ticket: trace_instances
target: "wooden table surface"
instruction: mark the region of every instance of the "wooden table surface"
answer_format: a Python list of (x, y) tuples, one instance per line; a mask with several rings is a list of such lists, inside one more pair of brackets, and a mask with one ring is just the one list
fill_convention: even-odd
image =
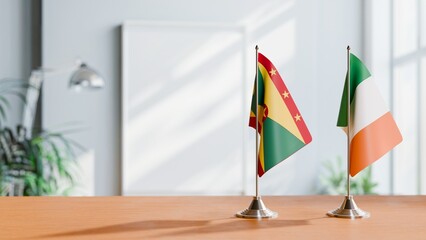
[(391, 239), (426, 239), (426, 196), (356, 196), (355, 199), (359, 207), (371, 213), (371, 218), (354, 220), (331, 218), (324, 215), (327, 211), (338, 207), (343, 199), (342, 196), (279, 196), (262, 198), (269, 208), (279, 213), (278, 218), (269, 220), (251, 220), (235, 218), (234, 214), (250, 205), (251, 197), (12, 197), (0, 197), (0, 239), (144, 239), (260, 239), (264, 240), (279, 239), (353, 239), (359, 240), (370, 239), (386, 240)]

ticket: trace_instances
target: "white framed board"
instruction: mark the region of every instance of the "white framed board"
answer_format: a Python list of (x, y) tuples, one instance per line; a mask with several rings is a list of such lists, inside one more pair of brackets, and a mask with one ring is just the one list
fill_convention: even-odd
[(235, 195), (244, 193), (245, 165), (245, 130), (247, 126), (249, 106), (246, 66), (246, 40), (244, 28), (237, 26), (199, 23), (125, 22), (122, 27), (122, 79), (121, 104), (122, 124), (121, 128), (122, 146), (122, 195)]

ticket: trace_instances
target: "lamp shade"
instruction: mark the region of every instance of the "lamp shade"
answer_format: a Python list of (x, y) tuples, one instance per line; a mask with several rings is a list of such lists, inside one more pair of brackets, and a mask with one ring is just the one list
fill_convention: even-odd
[(104, 81), (102, 77), (93, 69), (88, 66), (84, 63), (83, 63), (77, 68), (79, 69), (75, 70), (70, 79), (70, 80), (69, 84), (70, 88), (78, 89), (82, 88), (91, 89), (99, 89), (103, 87), (104, 85)]

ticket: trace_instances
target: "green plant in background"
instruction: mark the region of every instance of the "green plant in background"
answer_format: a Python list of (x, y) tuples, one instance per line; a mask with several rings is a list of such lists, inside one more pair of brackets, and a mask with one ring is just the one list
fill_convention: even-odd
[[(341, 157), (337, 157), (337, 161), (328, 161), (324, 162), (325, 174), (320, 175), (321, 189), (320, 193), (326, 194), (339, 195), (343, 195), (347, 193), (347, 173), (346, 164), (343, 164), (343, 161)], [(372, 170), (370, 166), (363, 171), (358, 174), (350, 180), (351, 193), (356, 195), (371, 194), (376, 194), (375, 189), (378, 184), (372, 180)]]
[(0, 159), (1, 171), (0, 176), (2, 187), (2, 195), (22, 195), (26, 196), (43, 195), (66, 195), (71, 190), (75, 183), (73, 168), (77, 165), (74, 161), (75, 155), (72, 148), (77, 145), (71, 140), (64, 137), (62, 133), (57, 133), (44, 131), (37, 135), (31, 138), (26, 138), (26, 130), (22, 126), (18, 126), (15, 134), (10, 128), (3, 128), (0, 132)]
[(28, 129), (18, 125), (15, 132), (11, 129), (4, 126), (4, 121), (7, 117), (6, 110), (10, 110), (10, 102), (6, 95), (12, 95), (18, 97), (25, 103), (25, 95), (22, 93), (29, 88), (29, 85), (21, 82), (9, 80), (4, 80), (0, 82), (0, 187), (0, 194), (12, 196), (57, 195), (68, 195), (69, 191), (74, 187), (75, 183), (74, 171), (78, 166), (75, 160), (74, 148), (82, 148), (76, 143), (63, 135), (68, 131), (57, 132), (41, 131), (30, 138), (27, 133)]

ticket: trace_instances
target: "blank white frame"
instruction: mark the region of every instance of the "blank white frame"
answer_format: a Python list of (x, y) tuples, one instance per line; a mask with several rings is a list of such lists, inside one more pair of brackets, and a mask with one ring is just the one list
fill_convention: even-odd
[[(121, 104), (121, 157), (122, 165), (121, 173), (122, 175), (121, 190), (122, 195), (212, 195), (243, 194), (245, 190), (246, 174), (246, 168), (245, 164), (246, 154), (246, 144), (247, 134), (242, 127), (247, 125), (247, 121), (245, 111), (247, 108), (246, 104), (247, 100), (246, 91), (247, 87), (245, 81), (247, 80), (246, 73), (246, 41), (246, 28), (237, 25), (202, 23), (186, 23), (164, 22), (128, 21), (122, 25), (122, 69)], [(239, 98), (241, 103), (240, 107), (241, 114), (239, 119), (241, 128), (239, 139), (241, 143), (241, 147), (238, 161), (241, 166), (241, 170), (235, 173), (239, 178), (238, 191), (233, 191), (223, 192), (218, 189), (204, 192), (196, 191), (178, 191), (169, 192), (162, 190), (156, 192), (148, 190), (146, 191), (134, 191), (129, 188), (127, 179), (129, 166), (128, 159), (132, 157), (129, 153), (129, 126), (129, 118), (128, 116), (130, 105), (127, 98), (131, 92), (129, 90), (131, 78), (128, 74), (127, 67), (129, 63), (130, 51), (132, 51), (129, 41), (131, 31), (144, 31), (144, 29), (154, 29), (168, 31), (179, 31), (179, 29), (189, 30), (192, 29), (202, 29), (206, 31), (219, 32), (228, 31), (240, 35), (241, 39), (241, 69), (236, 71), (241, 71), (241, 80), (239, 80), (241, 90)]]

